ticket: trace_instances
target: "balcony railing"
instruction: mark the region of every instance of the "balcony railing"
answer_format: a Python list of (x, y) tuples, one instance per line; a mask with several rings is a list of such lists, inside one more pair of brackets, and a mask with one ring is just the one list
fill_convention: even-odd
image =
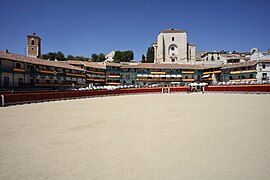
[(120, 75), (107, 75), (107, 78), (120, 78)]
[(240, 71), (230, 71), (230, 74), (237, 74), (250, 73), (255, 73), (258, 71), (256, 70), (242, 70), (244, 71), (238, 70)]
[(204, 75), (211, 74), (217, 74), (221, 73), (221, 70), (216, 70), (218, 71), (205, 72), (203, 72)]
[(66, 73), (66, 76), (70, 76), (81, 77), (85, 77), (85, 74), (80, 74), (70, 73)]
[(104, 74), (105, 76), (105, 72), (97, 71), (92, 71), (88, 70), (85, 72), (92, 74), (102, 74), (103, 75)]
[(25, 69), (21, 68), (20, 68), (13, 68), (13, 71), (16, 72), (22, 72), (20, 73), (25, 72)]
[(151, 72), (151, 74), (156, 75), (165, 75), (167, 73), (165, 72)]

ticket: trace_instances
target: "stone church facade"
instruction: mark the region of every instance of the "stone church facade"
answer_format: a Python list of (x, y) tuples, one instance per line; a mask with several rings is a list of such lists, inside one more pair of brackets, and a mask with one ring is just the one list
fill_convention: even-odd
[(167, 29), (169, 30), (164, 30), (160, 31), (159, 36), (158, 34), (157, 42), (152, 44), (152, 45), (154, 49), (154, 62), (157, 63), (183, 63), (195, 61), (196, 45), (187, 43), (187, 33), (185, 30), (171, 29)]

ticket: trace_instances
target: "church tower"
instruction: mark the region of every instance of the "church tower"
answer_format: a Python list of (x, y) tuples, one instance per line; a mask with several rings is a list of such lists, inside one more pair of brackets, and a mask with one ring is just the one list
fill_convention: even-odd
[(38, 57), (38, 59), (41, 55), (41, 39), (40, 37), (36, 35), (36, 33), (31, 34), (33, 35), (27, 35), (27, 56), (32, 57)]

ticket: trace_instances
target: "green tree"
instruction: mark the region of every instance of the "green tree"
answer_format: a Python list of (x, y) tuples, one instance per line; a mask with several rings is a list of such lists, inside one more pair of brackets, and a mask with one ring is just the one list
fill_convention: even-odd
[(99, 56), (95, 53), (91, 55), (91, 58), (93, 62), (97, 62), (98, 57)]
[(60, 52), (62, 51), (57, 51), (59, 52), (55, 53), (55, 59), (59, 61), (65, 61), (66, 59), (64, 53)]
[(75, 60), (75, 57), (71, 55), (68, 55), (67, 58), (67, 60)]
[(99, 53), (98, 55), (97, 62), (102, 62), (106, 60), (104, 59), (106, 59), (104, 54), (103, 53)]
[(154, 63), (154, 48), (153, 47), (149, 47), (147, 51), (147, 55), (146, 59), (147, 63)]
[(146, 63), (146, 58), (144, 54), (142, 54), (141, 64), (142, 63)]
[(129, 62), (134, 59), (134, 55), (133, 51), (129, 50), (125, 51), (116, 51), (114, 57), (113, 56), (114, 61), (112, 61), (116, 63), (125, 62)]
[(64, 55), (61, 51), (56, 52), (58, 53), (54, 52), (50, 52), (46, 54), (44, 54), (40, 57), (43, 59), (55, 61), (53, 60), (64, 61), (66, 60), (66, 59)]

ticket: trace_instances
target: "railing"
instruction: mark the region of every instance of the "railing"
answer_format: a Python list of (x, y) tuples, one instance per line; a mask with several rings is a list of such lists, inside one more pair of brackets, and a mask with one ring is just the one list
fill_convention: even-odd
[[(79, 91), (73, 91), (51, 92), (28, 92), (22, 93), (18, 92), (14, 93), (2, 93), (0, 96), (0, 106), (3, 106), (15, 104), (20, 104), (34, 102), (38, 102), (54, 100), (69, 99), (74, 98), (87, 97), (108, 96), (117, 95), (132, 94), (155, 93), (165, 93), (190, 92), (190, 88), (186, 86), (180, 87), (166, 87), (144, 88), (131, 88), (127, 89), (107, 90), (101, 90)], [(270, 93), (270, 85), (233, 85), (231, 86), (211, 86), (205, 87), (205, 92), (265, 92)]]
[(226, 86), (211, 86), (205, 87), (205, 91), (214, 92), (270, 92), (270, 85), (228, 85)]
[(25, 69), (21, 68), (13, 68), (13, 71), (16, 72), (25, 72)]

